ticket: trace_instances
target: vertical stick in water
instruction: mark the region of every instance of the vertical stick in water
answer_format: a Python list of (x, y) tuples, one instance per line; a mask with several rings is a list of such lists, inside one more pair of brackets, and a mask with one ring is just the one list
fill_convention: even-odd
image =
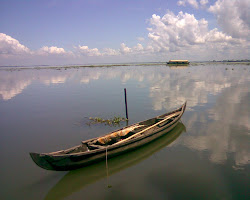
[(106, 147), (106, 166), (107, 178), (107, 187), (109, 188), (113, 187), (112, 186), (108, 184), (109, 182), (108, 178), (109, 180), (108, 167), (108, 158), (107, 151), (108, 147)]
[(126, 115), (126, 119), (128, 119), (128, 115), (127, 104), (127, 97), (126, 88), (124, 88), (125, 101)]

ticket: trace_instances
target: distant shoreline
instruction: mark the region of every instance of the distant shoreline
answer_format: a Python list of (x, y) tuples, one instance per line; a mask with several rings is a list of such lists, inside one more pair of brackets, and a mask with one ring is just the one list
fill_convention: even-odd
[(17, 69), (15, 70), (28, 69), (58, 69), (56, 70), (65, 69), (77, 68), (90, 67), (111, 67), (128, 66), (144, 66), (161, 65), (166, 65), (166, 62), (153, 62), (149, 63), (126, 63), (108, 64), (92, 64), (80, 65), (82, 64), (76, 65), (42, 65), (24, 66), (0, 66), (0, 70), (11, 70)]
[(240, 64), (245, 65), (250, 65), (250, 61), (206, 61), (202, 62), (190, 62), (191, 65), (207, 64), (219, 64), (234, 65)]
[[(76, 65), (44, 65), (16, 66), (0, 66), (0, 70), (12, 70), (31, 69), (56, 69), (56, 70), (76, 68), (91, 67), (110, 67), (129, 66), (145, 66), (156, 65), (161, 66), (166, 65), (167, 62), (147, 62), (143, 63), (126, 63), (106, 64), (86, 64), (80, 65), (82, 64)], [(190, 64), (192, 66), (200, 65), (205, 64), (224, 64), (233, 65), (237, 64), (250, 65), (250, 60), (224, 60), (222, 61), (191, 61)]]

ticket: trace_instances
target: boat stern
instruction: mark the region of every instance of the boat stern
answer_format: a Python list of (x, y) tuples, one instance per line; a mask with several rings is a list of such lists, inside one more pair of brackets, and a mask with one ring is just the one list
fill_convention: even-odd
[(187, 102), (186, 100), (182, 107), (183, 109), (183, 113), (185, 111), (187, 103)]
[(54, 170), (53, 166), (46, 160), (44, 155), (37, 153), (30, 153), (30, 155), (33, 161), (40, 167), (47, 170)]

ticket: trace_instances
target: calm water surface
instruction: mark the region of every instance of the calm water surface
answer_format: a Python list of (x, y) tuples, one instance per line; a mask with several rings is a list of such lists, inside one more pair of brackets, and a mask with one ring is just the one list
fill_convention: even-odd
[[(0, 180), (0, 199), (7, 199), (147, 199), (249, 199), (250, 184), (250, 149), (249, 145), (250, 133), (250, 65), (201, 64), (184, 68), (171, 68), (167, 66), (129, 66), (107, 67), (65, 68), (0, 68), (0, 157), (1, 161)], [(182, 122), (170, 133), (160, 139), (133, 152), (109, 160), (109, 176), (107, 180), (105, 162), (70, 172), (56, 172), (43, 170), (35, 165), (29, 156), (29, 152), (49, 152), (67, 148), (77, 145), (83, 140), (98, 136), (118, 128), (101, 125), (87, 125), (88, 117), (101, 117), (106, 119), (116, 116), (125, 117), (123, 88), (127, 88), (130, 124), (162, 114), (178, 107), (187, 100), (188, 106), (182, 118)], [(124, 122), (119, 126), (126, 126)], [(108, 189), (107, 185), (113, 186)]]

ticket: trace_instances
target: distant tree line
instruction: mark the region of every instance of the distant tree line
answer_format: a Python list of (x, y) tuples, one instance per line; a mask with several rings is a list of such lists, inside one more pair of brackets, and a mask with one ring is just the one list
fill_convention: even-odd
[(250, 60), (249, 59), (246, 59), (242, 60), (226, 60), (218, 61), (214, 60), (211, 62), (250, 62)]

